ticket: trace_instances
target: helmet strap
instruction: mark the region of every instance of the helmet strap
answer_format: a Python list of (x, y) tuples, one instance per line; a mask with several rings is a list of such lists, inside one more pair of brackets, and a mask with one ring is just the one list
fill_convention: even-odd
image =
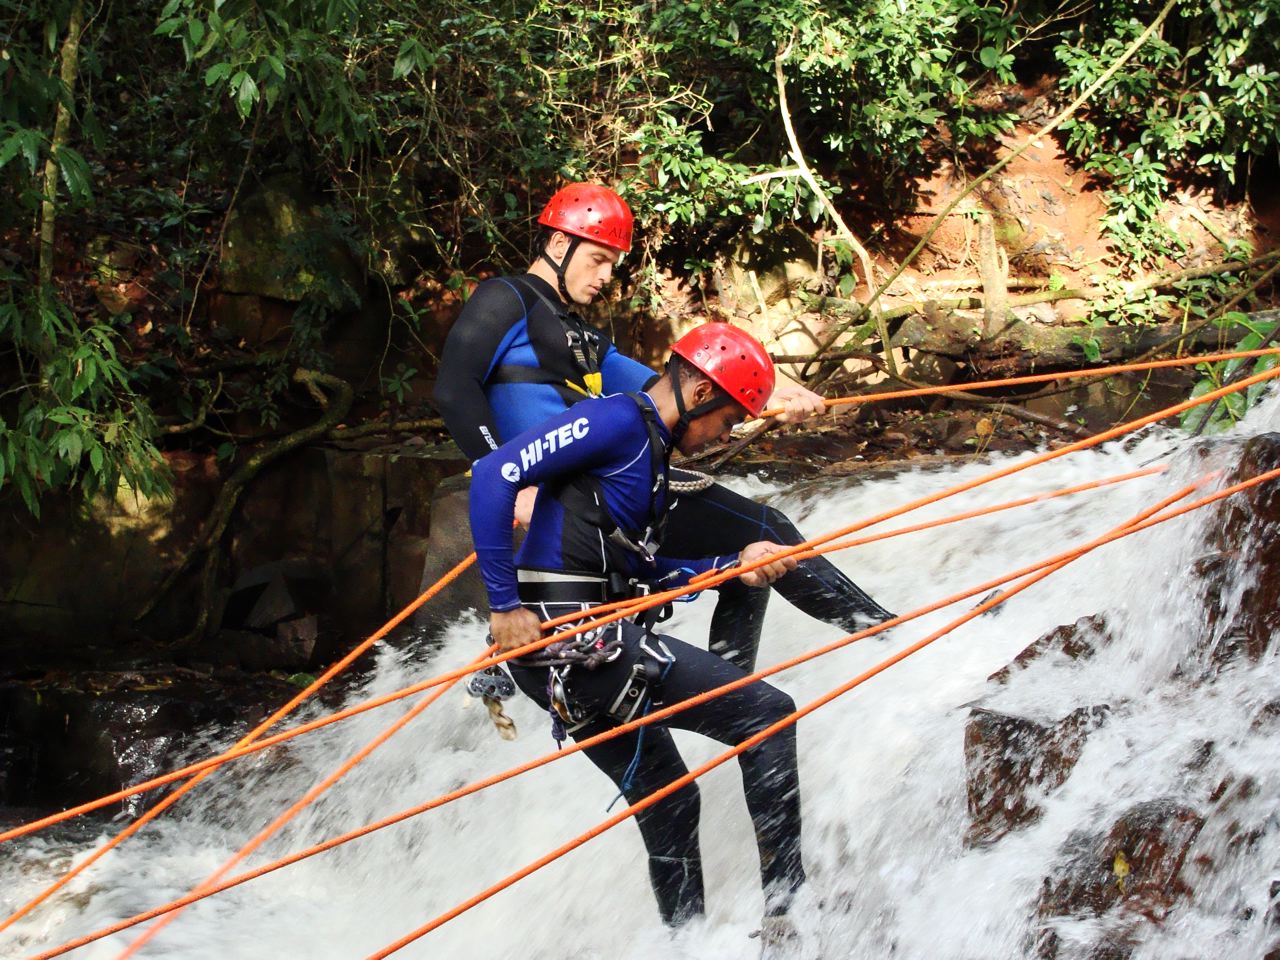
[(540, 252), (540, 257), (551, 266), (557, 277), (559, 294), (566, 304), (572, 306), (574, 303), (568, 291), (565, 279), (565, 273), (570, 260), (582, 240), (575, 236), (565, 234), (569, 240), (569, 244), (564, 255), (558, 264), (548, 255), (545, 244)]
[(718, 387), (710, 399), (689, 409), (685, 407), (680, 381), (680, 374), (674, 353), (667, 364), (667, 374), (670, 381), (678, 414), (677, 423), (671, 428), (671, 447), (676, 449), (693, 421), (726, 405), (734, 402), (732, 397)]

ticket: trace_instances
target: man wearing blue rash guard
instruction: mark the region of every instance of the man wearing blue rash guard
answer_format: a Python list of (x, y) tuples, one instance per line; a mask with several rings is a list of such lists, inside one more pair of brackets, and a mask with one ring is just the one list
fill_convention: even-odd
[[(669, 458), (673, 447), (687, 454), (727, 436), (732, 425), (761, 410), (773, 387), (773, 366), (760, 343), (729, 324), (711, 323), (695, 329), (675, 344), (667, 372), (645, 391), (584, 401), (509, 441), (474, 464), (470, 508), (477, 558), (490, 601), (490, 634), (501, 651), (514, 650), (541, 638), (540, 622), (607, 602), (685, 583), (692, 576), (716, 567), (765, 559), (783, 549), (777, 543), (757, 542), (730, 556), (676, 559), (656, 551), (670, 515)], [(553, 736), (583, 739), (642, 715), (657, 705), (678, 703), (744, 676), (743, 669), (708, 651), (653, 632), (655, 620), (641, 615), (634, 620), (617, 621), (509, 662), (516, 685), (551, 714)], [(731, 746), (742, 742), (795, 710), (791, 697), (761, 681), (584, 751), (632, 804), (687, 772), (668, 728), (689, 729)], [(795, 730), (789, 726), (740, 755), (744, 789), (761, 856), (766, 939), (782, 939), (790, 929), (785, 912), (805, 878), (800, 855), (800, 809)], [(663, 921), (675, 927), (705, 912), (698, 838), (699, 794), (694, 783), (635, 815), (649, 856), (650, 880)], [(532, 484), (539, 487), (527, 535), (514, 556), (512, 529), (517, 493)], [(740, 576), (748, 590), (762, 587), (795, 569), (795, 560), (786, 556)]]
[[(636, 392), (656, 378), (649, 368), (620, 354), (607, 338), (572, 312), (572, 305), (589, 303), (607, 283), (621, 254), (630, 249), (633, 221), (628, 205), (612, 190), (595, 184), (575, 184), (558, 191), (538, 218), (546, 231), (538, 258), (525, 275), (487, 279), (475, 290), (446, 339), (434, 396), (448, 428), (465, 455), (473, 460), (590, 395)], [(663, 552), (676, 557), (734, 553), (750, 542), (767, 539), (793, 546), (805, 539), (785, 515), (693, 473), (674, 471), (672, 490), (679, 490)], [(808, 559), (773, 586), (787, 599), (811, 616), (850, 632), (888, 619), (891, 615), (824, 557)], [(754, 668), (768, 590), (751, 590), (733, 580), (721, 588), (711, 627), (710, 649), (749, 671)], [(799, 386), (778, 388), (769, 404), (785, 406), (788, 418), (799, 419), (823, 409), (822, 398)], [(522, 492), (518, 516), (526, 517), (533, 490)]]

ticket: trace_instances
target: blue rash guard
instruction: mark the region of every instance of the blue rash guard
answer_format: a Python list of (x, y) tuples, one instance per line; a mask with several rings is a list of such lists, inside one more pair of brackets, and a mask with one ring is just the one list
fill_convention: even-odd
[(552, 287), (537, 276), (528, 275), (487, 279), (476, 288), (447, 336), (433, 396), (452, 436), (469, 460), (478, 459), (511, 438), (566, 410), (580, 394), (569, 394), (548, 383), (514, 381), (502, 376), (503, 372), (559, 368), (557, 362), (570, 363), (570, 352), (565, 345), (566, 331), (578, 327), (597, 344), (603, 395), (641, 391), (656, 375), (648, 367), (619, 353), (605, 335), (587, 326), (566, 308)]
[[(689, 561), (657, 556), (651, 563), (634, 553), (607, 548), (606, 533), (581, 516), (566, 511), (560, 500), (543, 488), (537, 498), (528, 533), (513, 563), (512, 526), (516, 493), (525, 486), (545, 484), (554, 487), (585, 474), (597, 480), (610, 518), (623, 530), (644, 529), (665, 504), (652, 504), (654, 480), (649, 428), (635, 400), (625, 394), (584, 401), (522, 433), (474, 464), (470, 501), (470, 521), (480, 569), (493, 612), (507, 612), (520, 606), (515, 567), (594, 574), (621, 573), (647, 582), (671, 577), (663, 586), (675, 586), (730, 559), (722, 556)], [(657, 421), (657, 431), (664, 445), (671, 440), (665, 425)], [(641, 401), (652, 406), (649, 396), (641, 394)]]

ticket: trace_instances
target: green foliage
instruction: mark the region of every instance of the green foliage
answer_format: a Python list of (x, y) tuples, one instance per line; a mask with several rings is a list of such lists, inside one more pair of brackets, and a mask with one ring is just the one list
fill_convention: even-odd
[[(9, 281), (0, 348), (7, 393), (1, 398), (0, 477), (34, 503), (51, 488), (102, 489), (122, 479), (141, 491), (159, 489), (152, 406), (176, 423), (210, 417), (206, 432), (179, 442), (221, 444), (219, 458), (230, 459), (249, 419), (273, 429), (285, 421), (293, 367), (330, 368), (325, 339), (335, 317), (356, 307), (364, 290), (328, 256), (341, 246), (382, 277), (405, 337), (431, 341), (405, 291), (425, 271), (464, 294), (469, 277), (527, 261), (534, 217), (548, 193), (567, 179), (596, 178), (619, 186), (639, 215), (642, 241), (624, 264), (637, 309), (656, 309), (664, 269), (700, 283), (711, 265), (746, 234), (825, 225), (826, 212), (795, 173), (774, 75), (780, 51), (791, 120), (805, 158), (836, 205), (904, 198), (948, 155), (968, 170), (1012, 123), (1010, 88), (1056, 57), (1063, 71), (1060, 93), (1078, 92), (1097, 78), (1155, 14), (1148, 0), (1109, 0), (1093, 5), (996, 4), (980, 0), (723, 0), (599, 0), (591, 4), (391, 0), (155, 0), (99, 6), (86, 21), (74, 100), (59, 79), (58, 58), (71, 0), (0, 0), (0, 187)], [(1173, 178), (1208, 176), (1238, 190), (1254, 157), (1276, 149), (1280, 115), (1280, 0), (1185, 0), (1167, 24), (1066, 129), (1068, 146), (1109, 189), (1108, 227), (1119, 253), (1138, 262), (1179, 254), (1183, 244), (1158, 219)], [(201, 328), (204, 284), (216, 277), (219, 236), (228, 205), (279, 172), (324, 198), (327, 220), (290, 236), (278, 267), (304, 290), (284, 348), (257, 359), (235, 356), (227, 384), (201, 365), (240, 350), (238, 335)], [(72, 108), (71, 140), (57, 151), (61, 269), (83, 251), (101, 281), (103, 258), (124, 245), (149, 263), (146, 357), (122, 350), (115, 319), (71, 283), (61, 304), (31, 291), (35, 223), (58, 103)], [(1174, 293), (1125, 295), (1117, 267), (1115, 296), (1094, 313), (1095, 325), (1200, 318), (1227, 296), (1227, 279), (1195, 280)], [(841, 294), (852, 294), (851, 249), (827, 238)], [(405, 401), (418, 362), (397, 368), (380, 382), (385, 396)], [(1096, 356), (1097, 338), (1085, 334), (1081, 351)]]
[[(1228, 429), (1241, 419), (1268, 387), (1268, 383), (1259, 383), (1241, 391), (1226, 395), (1216, 403), (1203, 404), (1185, 411), (1180, 418), (1181, 425), (1188, 430), (1213, 433)], [(1196, 369), (1201, 375), (1191, 394), (1192, 399), (1201, 397), (1229, 383), (1273, 369), (1280, 363), (1280, 356), (1270, 355), (1252, 359), (1239, 359), (1210, 364), (1199, 364)], [(1243, 326), (1248, 332), (1235, 348), (1236, 351), (1245, 352), (1257, 349), (1266, 344), (1273, 344), (1279, 321), (1257, 322), (1240, 312), (1228, 312), (1217, 322), (1221, 329)]]
[(412, 382), (418, 372), (416, 368), (401, 363), (396, 365), (395, 371), (389, 376), (382, 376), (381, 381), (384, 393), (389, 394), (395, 398), (396, 403), (403, 404), (406, 395), (412, 387)]
[(40, 499), (47, 490), (75, 489), (87, 496), (102, 490), (113, 493), (120, 483), (147, 497), (168, 493), (168, 481), (163, 462), (153, 442), (154, 424), (150, 410), (134, 391), (133, 378), (118, 356), (116, 332), (103, 323), (81, 327), (63, 303), (15, 298), (12, 284), (22, 278), (7, 272), (0, 279), (10, 285), (10, 294), (0, 305), (0, 341), (17, 360), (22, 378), (0, 398), (0, 489), (15, 488), (30, 511), (38, 516)]
[(654, 18), (654, 32), (673, 49), (692, 52), (709, 80), (706, 94), (740, 139), (747, 142), (765, 125), (777, 129), (774, 59), (785, 48), (789, 99), (798, 129), (814, 132), (809, 148), (824, 147), (834, 155), (858, 162), (866, 173), (888, 185), (925, 168), (927, 143), (941, 122), (957, 143), (1010, 128), (1011, 116), (975, 105), (972, 87), (985, 77), (1011, 81), (1013, 58), (1005, 50), (1016, 28), (998, 8), (966, 0), (922, 0), (908, 4), (882, 0), (867, 4), (820, 4), (806, 0), (735, 0), (727, 5), (694, 0), (663, 4)]
[[(1180, 243), (1156, 218), (1174, 172), (1199, 172), (1233, 185), (1252, 158), (1275, 150), (1280, 138), (1280, 0), (1186, 0), (1174, 10), (1161, 33), (1153, 37), (1103, 86), (1086, 112), (1064, 124), (1069, 149), (1110, 180), (1108, 229), (1124, 253), (1140, 262), (1179, 252)], [(1076, 94), (1100, 77), (1153, 18), (1159, 4), (1112, 0), (1094, 7), (1078, 28), (1068, 32), (1055, 52), (1064, 69), (1063, 89)]]
[[(32, 212), (43, 198), (44, 167), (50, 148), (53, 115), (58, 103), (70, 101), (56, 68), (56, 55), (66, 27), (68, 3), (62, 2), (33, 6), (16, 0), (0, 0), (0, 22), (5, 23), (5, 34), (0, 36), (0, 90), (0, 182), (7, 187), (0, 199), (0, 214), (20, 215)], [(75, 205), (92, 201), (94, 174), (79, 151), (64, 145), (55, 156), (58, 173)]]

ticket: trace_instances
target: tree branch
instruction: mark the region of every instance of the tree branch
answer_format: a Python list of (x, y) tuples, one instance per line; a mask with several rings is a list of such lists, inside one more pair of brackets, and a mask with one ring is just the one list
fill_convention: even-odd
[(60, 79), (62, 88), (56, 108), (54, 128), (44, 169), (44, 180), (40, 222), (38, 280), (41, 295), (48, 296), (52, 284), (56, 212), (56, 199), (58, 191), (59, 154), (69, 138), (71, 117), (78, 71), (78, 57), (84, 19), (84, 0), (75, 0), (69, 17), (68, 31), (60, 50)]
[(337, 377), (315, 371), (300, 369), (293, 374), (293, 381), (306, 387), (322, 386), (332, 392), (328, 407), (316, 422), (264, 446), (249, 456), (222, 485), (217, 498), (191, 550), (169, 574), (134, 618), (135, 622), (144, 618), (202, 555), (204, 560), (199, 583), (197, 617), (191, 631), (176, 644), (180, 646), (199, 638), (207, 627), (217, 568), (218, 546), (244, 489), (267, 465), (329, 432), (347, 414), (353, 399), (353, 390), (347, 382)]

